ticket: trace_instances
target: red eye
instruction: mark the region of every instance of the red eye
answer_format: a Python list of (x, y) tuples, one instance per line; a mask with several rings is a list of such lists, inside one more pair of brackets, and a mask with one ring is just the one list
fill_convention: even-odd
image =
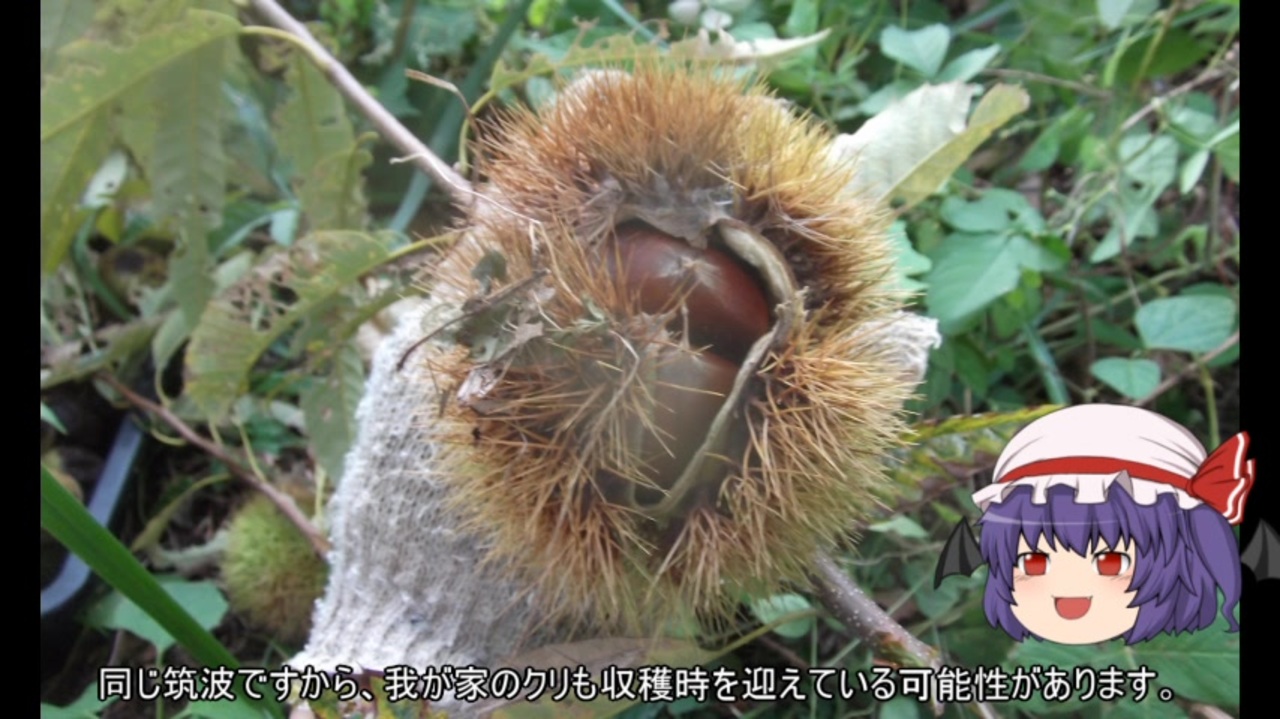
[(1030, 552), (1019, 555), (1017, 566), (1023, 573), (1029, 576), (1037, 576), (1046, 574), (1049, 568), (1049, 557), (1047, 554), (1038, 552)]
[(1105, 576), (1118, 576), (1128, 570), (1131, 565), (1131, 560), (1129, 556), (1123, 553), (1117, 552), (1100, 552), (1095, 555), (1093, 561), (1094, 567), (1098, 574)]

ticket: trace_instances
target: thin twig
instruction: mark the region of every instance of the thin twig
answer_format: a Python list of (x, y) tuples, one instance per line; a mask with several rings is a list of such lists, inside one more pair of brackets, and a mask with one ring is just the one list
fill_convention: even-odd
[(1152, 392), (1142, 399), (1133, 402), (1134, 406), (1142, 407), (1150, 404), (1165, 392), (1237, 344), (1239, 340), (1239, 331), (1237, 331), (1216, 348), (1191, 362), (1179, 372), (1160, 383)]
[(1133, 127), (1149, 115), (1165, 105), (1169, 100), (1186, 93), (1195, 88), (1227, 75), (1230, 71), (1230, 67), (1213, 67), (1206, 70), (1196, 77), (1174, 88), (1168, 92), (1155, 97), (1141, 109), (1126, 119), (1119, 129), (1119, 134), (1122, 134)]
[(330, 550), (329, 542), (300, 510), (290, 497), (266, 482), (259, 481), (241, 461), (223, 448), (200, 435), (167, 408), (140, 396), (110, 374), (102, 373), (97, 376), (122, 395), (130, 404), (162, 420), (189, 442), (226, 465), (230, 472), (267, 497), (308, 539), (317, 555), (324, 559)]
[[(861, 590), (848, 574), (827, 553), (819, 552), (815, 557), (812, 577), (819, 598), (825, 607), (853, 633), (870, 646), (877, 657), (896, 663), (910, 662), (922, 667), (941, 669), (941, 660), (936, 650), (913, 635), (899, 624)], [(977, 716), (989, 719), (998, 716), (992, 708), (984, 702), (971, 702), (968, 706)], [(943, 707), (935, 701), (932, 707), (935, 715), (941, 715)]]
[(449, 190), (457, 202), (469, 202), (474, 195), (471, 184), (447, 164), (436, 156), (384, 107), (366, 91), (359, 81), (312, 36), (309, 31), (274, 0), (247, 0), (253, 11), (269, 25), (294, 35), (307, 49), (309, 54), (317, 60), (318, 68), (343, 96), (354, 105), (369, 120), (382, 136), (406, 154), (415, 165)]
[(1004, 68), (993, 68), (983, 70), (981, 74), (997, 77), (1035, 82), (1062, 87), (1083, 94), (1110, 100), (1112, 92), (1101, 90), (1089, 85), (1029, 71)]

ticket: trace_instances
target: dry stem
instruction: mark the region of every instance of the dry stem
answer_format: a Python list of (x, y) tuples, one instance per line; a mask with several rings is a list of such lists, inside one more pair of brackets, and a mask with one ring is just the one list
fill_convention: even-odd
[(290, 497), (268, 483), (260, 481), (242, 462), (225, 449), (200, 435), (167, 408), (137, 394), (112, 375), (104, 373), (97, 376), (119, 393), (132, 405), (161, 419), (190, 443), (227, 465), (229, 471), (267, 497), (306, 537), (319, 557), (324, 560), (330, 549), (329, 542), (301, 511)]

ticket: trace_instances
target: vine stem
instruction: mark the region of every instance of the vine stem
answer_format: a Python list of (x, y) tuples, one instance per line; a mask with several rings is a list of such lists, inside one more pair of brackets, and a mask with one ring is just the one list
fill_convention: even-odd
[(230, 472), (262, 494), (303, 533), (319, 557), (325, 560), (330, 548), (329, 542), (301, 511), (290, 497), (268, 483), (258, 479), (252, 470), (227, 450), (199, 434), (167, 408), (149, 400), (136, 393), (115, 377), (105, 372), (97, 376), (118, 392), (133, 406), (159, 418), (171, 427), (186, 440), (214, 458), (224, 463)]
[(247, 0), (248, 7), (268, 25), (288, 33), (300, 44), (322, 73), (336, 89), (364, 115), (383, 137), (405, 153), (408, 160), (447, 189), (456, 201), (467, 204), (474, 195), (471, 183), (433, 153), (381, 104), (366, 91), (345, 66), (330, 54), (305, 27), (274, 0)]

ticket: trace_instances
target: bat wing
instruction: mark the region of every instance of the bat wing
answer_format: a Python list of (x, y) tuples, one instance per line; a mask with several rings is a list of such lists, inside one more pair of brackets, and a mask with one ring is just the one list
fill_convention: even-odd
[[(934, 588), (938, 588), (946, 577), (955, 574), (967, 576), (985, 563), (978, 544), (967, 522), (962, 520), (952, 532), (943, 549), (936, 568)], [(1280, 560), (1280, 551), (1273, 555)], [(1280, 543), (1276, 547), (1280, 550)], [(1280, 538), (1274, 541), (1280, 542)]]
[(1241, 563), (1253, 570), (1256, 580), (1261, 581), (1268, 579), (1280, 579), (1280, 536), (1266, 521), (1260, 521), (1250, 541), (1241, 555)]

